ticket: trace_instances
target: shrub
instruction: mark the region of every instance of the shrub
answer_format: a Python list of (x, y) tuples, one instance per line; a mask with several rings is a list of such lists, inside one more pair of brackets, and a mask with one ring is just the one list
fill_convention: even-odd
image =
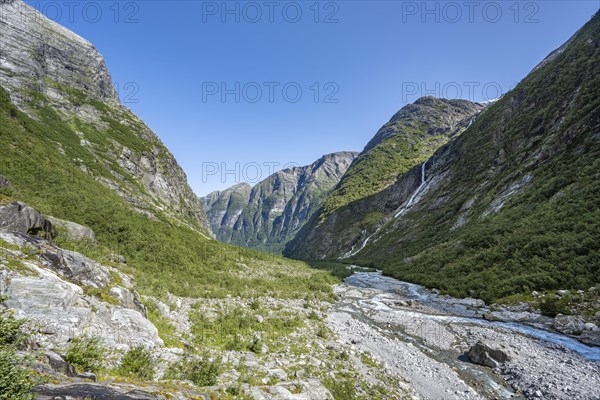
[(21, 330), (22, 326), (27, 321), (22, 319), (20, 320), (15, 319), (11, 312), (2, 310), (0, 312), (0, 346), (11, 345), (18, 345), (25, 337)]
[(256, 354), (261, 354), (264, 343), (263, 342), (260, 338), (255, 336), (252, 341), (251, 346), (250, 344), (249, 350)]
[(200, 358), (193, 358), (193, 356), (189, 355), (184, 356), (182, 360), (177, 363), (172, 365), (166, 375), (168, 377), (172, 379), (188, 380), (193, 382), (197, 386), (202, 387), (215, 385), (222, 370), (222, 359), (217, 356), (213, 356), (209, 353), (205, 351)]
[(541, 311), (542, 315), (550, 317), (556, 317), (557, 314), (570, 314), (568, 308), (555, 296), (548, 295), (541, 301), (539, 306)]
[(156, 361), (150, 349), (145, 348), (142, 344), (132, 348), (125, 354), (117, 371), (120, 375), (137, 378), (144, 380), (152, 380), (154, 377), (154, 368), (156, 364)]
[(70, 363), (74, 365), (79, 369), (86, 371), (96, 372), (102, 368), (102, 363), (105, 352), (105, 349), (100, 338), (83, 336), (74, 338), (68, 348), (66, 354), (66, 360)]
[(33, 374), (33, 372), (28, 369), (23, 360), (16, 355), (14, 346), (0, 347), (0, 400), (11, 400), (15, 399), (24, 400), (34, 399), (31, 389), (38, 383)]
[(36, 379), (31, 370), (29, 370), (27, 360), (17, 356), (16, 351), (17, 347), (26, 339), (27, 335), (22, 331), (22, 327), (26, 320), (18, 320), (8, 311), (0, 310), (0, 400), (19, 399), (25, 400), (34, 399), (31, 390), (36, 384), (41, 383), (39, 379)]
[(324, 385), (328, 388), (335, 400), (354, 400), (356, 397), (356, 391), (353, 382), (349, 380), (341, 380), (329, 378), (324, 381)]

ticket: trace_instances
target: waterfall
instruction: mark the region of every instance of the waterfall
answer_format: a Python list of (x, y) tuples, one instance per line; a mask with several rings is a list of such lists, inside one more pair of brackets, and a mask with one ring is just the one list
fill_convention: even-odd
[(427, 160), (422, 164), (421, 169), (421, 183), (414, 193), (413, 193), (408, 202), (408, 203), (397, 212), (394, 217), (396, 218), (404, 214), (411, 206), (413, 202), (416, 197), (420, 192), (425, 185), (426, 181), (426, 176), (425, 172)]
[[(419, 186), (409, 199), (408, 203), (397, 212), (394, 217), (396, 218), (405, 213), (409, 209), (416, 197), (421, 191), (425, 185), (426, 181), (426, 166), (427, 160), (421, 165), (421, 182)], [(359, 248), (355, 250), (356, 244), (352, 246), (350, 250), (338, 259), (343, 259), (351, 257), (358, 253), (368, 244), (369, 240), (379, 232), (383, 225), (382, 225), (371, 235), (366, 238), (359, 247)], [(363, 234), (367, 232), (364, 230), (360, 233)]]
[[(357, 245), (352, 246), (351, 250), (344, 254), (345, 255), (339, 258), (342, 259), (348, 258), (355, 255), (359, 252), (366, 246), (370, 239), (380, 231), (381, 227), (381, 225), (372, 235), (368, 236), (357, 250), (353, 250), (356, 246)], [(361, 232), (365, 234), (366, 231)]]

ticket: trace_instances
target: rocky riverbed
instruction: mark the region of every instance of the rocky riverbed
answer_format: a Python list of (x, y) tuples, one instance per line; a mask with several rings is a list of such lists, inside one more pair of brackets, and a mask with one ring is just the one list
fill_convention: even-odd
[[(374, 359), (384, 365), (387, 373), (406, 382), (411, 387), (413, 398), (446, 400), (451, 399), (600, 399), (600, 348), (588, 346), (572, 338), (541, 329), (549, 323), (541, 317), (538, 328), (514, 322), (488, 321), (482, 317), (490, 311), (482, 302), (474, 299), (456, 299), (431, 292), (419, 286), (395, 280), (374, 272), (359, 272), (346, 279), (345, 283), (335, 288), (340, 301), (328, 311), (328, 324), (342, 341), (352, 345), (354, 349), (371, 353)], [(479, 341), (499, 343), (511, 354), (510, 359), (493, 369), (472, 363), (467, 355), (470, 348)]]

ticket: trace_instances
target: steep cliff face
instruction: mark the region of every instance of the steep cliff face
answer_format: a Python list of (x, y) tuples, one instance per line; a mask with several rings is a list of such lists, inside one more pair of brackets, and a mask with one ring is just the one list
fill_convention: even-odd
[[(600, 187), (600, 14), (596, 14), (560, 51), (554, 52), (528, 75), (517, 87), (483, 112), (460, 137), (439, 149), (427, 162), (425, 183), (421, 186), (416, 169), (402, 176), (395, 185), (398, 189), (388, 196), (390, 210), (395, 210), (377, 231), (370, 230), (367, 244), (363, 238), (359, 245), (365, 247), (354, 255), (353, 262), (376, 265), (394, 276), (436, 287), (459, 296), (476, 296), (490, 301), (516, 293), (565, 288), (585, 289), (599, 283), (600, 204), (598, 198)], [(410, 197), (417, 192), (411, 205), (405, 195), (393, 199), (392, 194), (402, 192), (405, 183), (412, 187)]]
[[(78, 169), (117, 193), (137, 211), (155, 218), (161, 215), (208, 233), (208, 223), (201, 206), (188, 184), (185, 174), (172, 155), (155, 134), (136, 116), (120, 103), (103, 58), (89, 42), (40, 14), (21, 0), (0, 3), (0, 86), (8, 93), (10, 102), (33, 119), (58, 128), (56, 137), (46, 137), (53, 142), (48, 152), (57, 152), (64, 156), (65, 167)], [(4, 169), (9, 178), (12, 167), (6, 164), (9, 159), (13, 164), (20, 159), (3, 153)], [(12, 181), (16, 189), (22, 183), (17, 179)]]
[(283, 170), (272, 175), (252, 188), (246, 184), (237, 185), (224, 191), (211, 193), (202, 200), (215, 234), (219, 240), (231, 243), (274, 252), (280, 252), (287, 241), (310, 219), (325, 197), (343, 176), (357, 154), (352, 152), (339, 152), (324, 156), (311, 165)]
[(241, 214), (248, 205), (252, 188), (248, 183), (240, 183), (222, 191), (215, 191), (200, 199), (214, 233), (219, 240), (228, 242), (231, 237), (233, 229)]
[[(485, 107), (484, 105), (463, 100), (449, 100), (424, 97), (411, 104), (404, 107), (383, 126), (360, 154), (336, 187), (326, 199), (317, 214), (286, 247), (285, 254), (295, 257), (313, 259), (338, 257), (351, 253), (356, 246), (369, 235), (369, 231), (377, 229), (387, 215), (394, 211), (390, 202), (410, 195), (414, 188), (419, 186), (421, 173), (420, 165), (431, 156), (436, 149), (462, 133)], [(399, 176), (412, 170), (411, 178), (405, 181), (398, 187), (397, 181)]]

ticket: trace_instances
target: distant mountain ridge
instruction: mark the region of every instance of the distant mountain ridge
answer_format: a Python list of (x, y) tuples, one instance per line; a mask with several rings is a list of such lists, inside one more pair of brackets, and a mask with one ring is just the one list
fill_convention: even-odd
[(340, 180), (358, 153), (352, 152), (339, 152), (326, 155), (308, 166), (290, 168), (275, 173), (252, 187), (244, 182), (220, 192), (214, 192), (200, 198), (214, 233), (219, 240), (230, 243), (273, 252), (280, 252), (283, 247), (312, 216), (328, 193)]

